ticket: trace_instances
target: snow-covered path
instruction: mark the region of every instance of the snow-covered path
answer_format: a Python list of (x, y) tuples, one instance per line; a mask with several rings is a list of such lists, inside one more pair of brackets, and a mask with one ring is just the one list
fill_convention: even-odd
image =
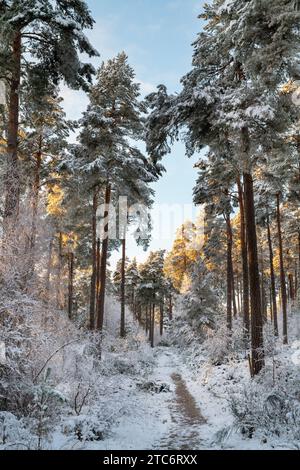
[(161, 447), (164, 449), (175, 449), (179, 450), (184, 449), (198, 449), (201, 444), (201, 431), (200, 426), (206, 423), (206, 421), (196, 403), (195, 399), (189, 391), (186, 383), (180, 374), (173, 373), (171, 377), (174, 382), (176, 387), (175, 392), (175, 396), (171, 403), (171, 410), (172, 424), (171, 431), (161, 442)]
[(194, 397), (190, 392), (188, 386), (181, 370), (179, 358), (173, 351), (167, 351), (162, 348), (158, 352), (158, 366), (154, 378), (169, 383), (174, 391), (169, 399), (164, 403), (168, 406), (168, 410), (170, 414), (171, 420), (170, 426), (167, 432), (155, 447), (168, 450), (177, 449), (197, 449), (201, 447), (201, 427), (207, 422), (198, 406)]

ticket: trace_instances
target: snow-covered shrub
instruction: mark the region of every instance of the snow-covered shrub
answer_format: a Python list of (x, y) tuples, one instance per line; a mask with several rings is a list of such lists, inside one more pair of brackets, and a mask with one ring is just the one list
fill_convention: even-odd
[(32, 435), (25, 426), (23, 420), (18, 419), (16, 416), (9, 412), (2, 411), (0, 414), (0, 447), (4, 449), (25, 450), (29, 450), (31, 447), (32, 439), (33, 439)]
[(209, 329), (213, 329), (215, 326), (215, 317), (218, 310), (218, 305), (219, 301), (217, 293), (213, 288), (213, 276), (207, 272), (203, 262), (200, 260), (194, 264), (193, 269), (190, 276), (191, 280), (190, 288), (183, 298), (184, 306), (187, 313), (187, 318), (190, 323), (192, 328), (199, 332), (199, 334), (205, 333)]
[(44, 441), (49, 441), (49, 437), (52, 430), (53, 426), (59, 415), (59, 409), (60, 405), (66, 402), (66, 398), (60, 393), (54, 389), (51, 385), (47, 383), (47, 378), (50, 373), (49, 369), (48, 369), (45, 382), (34, 387), (34, 391), (32, 399), (28, 406), (27, 415), (24, 419), (27, 429), (29, 429), (31, 433), (35, 435), (37, 439), (36, 448), (41, 449), (43, 445)]
[(232, 391), (231, 395), (229, 398), (231, 409), (236, 421), (242, 433), (251, 438), (255, 433), (259, 433), (266, 438), (269, 436), (284, 437), (295, 443), (300, 443), (300, 397), (299, 390), (300, 382), (299, 371), (291, 366), (280, 369), (276, 382), (273, 386), (267, 373), (248, 383), (237, 392)]
[(223, 318), (218, 317), (217, 328), (209, 333), (207, 340), (204, 342), (203, 346), (207, 353), (209, 359), (214, 365), (218, 365), (238, 357), (242, 352), (245, 356), (245, 343), (243, 335), (243, 328), (241, 320), (234, 320), (232, 332), (228, 330), (226, 323)]
[(4, 345), (5, 353), (1, 361), (0, 404), (2, 410), (10, 413), (20, 420), (22, 424), (32, 436), (31, 448), (43, 448), (53, 430), (59, 423), (63, 415), (72, 413), (79, 414), (96, 399), (100, 369), (101, 350), (99, 336), (77, 329), (75, 325), (70, 322), (64, 312), (58, 311), (51, 306), (20, 291), (11, 292), (2, 288), (0, 294), (0, 341)]
[(82, 415), (70, 418), (65, 422), (63, 426), (63, 430), (64, 434), (74, 437), (80, 441), (98, 441), (103, 440), (108, 433), (108, 422), (102, 421), (101, 417), (88, 414), (89, 415)]

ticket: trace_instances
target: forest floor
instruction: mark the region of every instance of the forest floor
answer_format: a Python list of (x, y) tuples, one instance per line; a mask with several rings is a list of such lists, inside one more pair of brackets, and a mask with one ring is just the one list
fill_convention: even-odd
[(185, 362), (179, 350), (175, 348), (158, 347), (154, 353), (156, 361), (154, 372), (149, 376), (149, 380), (155, 383), (164, 383), (170, 386), (170, 392), (150, 395), (144, 402), (144, 410), (140, 413), (145, 417), (142, 422), (137, 420), (135, 425), (120, 446), (119, 433), (124, 437), (121, 423), (116, 429), (116, 434), (110, 442), (111, 448), (137, 448), (137, 442), (140, 448), (174, 450), (203, 449), (247, 449), (251, 450), (260, 449), (268, 450), (277, 449), (292, 449), (293, 445), (280, 439), (273, 439), (267, 440), (260, 436), (249, 438), (243, 436), (235, 426), (228, 399), (228, 390), (245, 387), (249, 376), (248, 361), (217, 366), (205, 365), (202, 371), (194, 373)]
[[(80, 442), (74, 437), (66, 437), (60, 429), (55, 432), (50, 447), (57, 449), (130, 450), (149, 449), (171, 450), (196, 449), (293, 449), (298, 444), (258, 433), (250, 438), (242, 434), (235, 423), (230, 404), (230, 397), (236, 393), (245, 394), (250, 382), (248, 361), (243, 355), (220, 365), (212, 365), (203, 351), (194, 358), (178, 347), (172, 346), (166, 341), (151, 349), (142, 332), (137, 331), (143, 338), (137, 350), (131, 350), (131, 339), (125, 347), (122, 342), (104, 356), (109, 374), (100, 379), (103, 385), (102, 401), (107, 413), (112, 416), (109, 430), (102, 440)], [(291, 346), (281, 347), (277, 361), (288, 364), (294, 351), (292, 341)], [(128, 361), (129, 368), (125, 372), (113, 367), (114, 361)], [(267, 365), (267, 380), (272, 380), (272, 363)]]
[[(119, 416), (111, 428), (109, 437), (97, 442), (79, 442), (67, 440), (59, 433), (55, 438), (51, 447), (69, 449), (117, 450), (144, 449), (184, 450), (193, 449), (260, 449), (289, 448), (289, 443), (264, 442), (258, 438), (248, 439), (232, 429), (233, 420), (226, 397), (228, 386), (236, 384), (244, 376), (248, 375), (247, 364), (232, 364), (215, 367), (205, 366), (200, 374), (195, 375), (184, 362), (180, 353), (176, 348), (159, 346), (153, 351), (154, 361), (154, 368), (147, 374), (145, 383), (159, 386), (165, 385), (164, 390), (159, 393), (154, 391), (141, 390), (137, 378), (123, 379), (122, 387), (119, 386), (114, 398), (115, 403), (126, 403), (126, 411)], [(120, 378), (116, 378), (116, 382), (120, 383)]]

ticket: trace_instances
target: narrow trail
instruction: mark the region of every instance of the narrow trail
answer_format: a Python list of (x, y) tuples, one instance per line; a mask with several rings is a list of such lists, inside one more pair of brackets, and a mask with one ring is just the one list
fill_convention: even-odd
[(175, 386), (175, 393), (168, 402), (172, 422), (170, 430), (167, 435), (162, 438), (159, 444), (160, 449), (173, 450), (182, 450), (197, 449), (201, 447), (202, 440), (201, 437), (201, 426), (206, 424), (206, 420), (203, 416), (197, 404), (195, 399), (189, 390), (186, 382), (180, 372), (180, 368), (176, 363), (176, 356), (165, 354), (165, 359), (161, 360), (161, 369), (160, 373), (167, 378), (169, 377)]

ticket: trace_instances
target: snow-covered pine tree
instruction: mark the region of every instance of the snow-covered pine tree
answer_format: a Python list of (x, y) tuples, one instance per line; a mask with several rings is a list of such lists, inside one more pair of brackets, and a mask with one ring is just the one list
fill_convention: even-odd
[(196, 225), (190, 221), (187, 221), (177, 230), (175, 239), (171, 250), (166, 254), (164, 270), (166, 277), (172, 280), (174, 287), (179, 291), (181, 290), (185, 276), (188, 277), (192, 266), (198, 255), (198, 250), (195, 244), (196, 234)]
[[(121, 298), (121, 294), (122, 274), (122, 265), (123, 261), (121, 258), (117, 263), (112, 279), (115, 292), (115, 293), (120, 301)], [(129, 260), (126, 256), (125, 261), (125, 280), (127, 286), (127, 275), (129, 263)]]
[[(127, 197), (129, 204), (141, 203), (149, 207), (152, 203), (153, 192), (147, 185), (156, 180), (161, 172), (161, 167), (150, 162), (134, 144), (143, 139), (143, 127), (142, 114), (145, 108), (139, 100), (140, 92), (140, 86), (135, 81), (135, 73), (128, 63), (126, 54), (122, 52), (116, 57), (103, 64), (97, 73), (97, 80), (91, 89), (89, 105), (81, 120), (80, 144), (75, 148), (75, 158), (67, 163), (70, 168), (74, 167), (81, 173), (91, 176), (94, 184), (89, 183), (89, 188), (93, 186), (102, 190), (106, 209), (102, 217), (108, 221), (110, 204), (117, 201), (120, 196)], [(101, 331), (103, 324), (105, 296), (106, 274), (107, 257), (109, 248), (108, 224), (106, 222), (102, 242), (101, 259), (100, 288), (97, 306), (97, 326)], [(123, 253), (125, 253), (125, 233), (119, 235), (123, 242)]]
[(22, 123), (22, 129), (25, 134), (19, 145), (20, 153), (26, 156), (25, 163), (23, 157), (23, 173), (28, 174), (29, 197), (31, 209), (31, 214), (30, 229), (28, 235), (29, 244), (28, 255), (29, 262), (28, 267), (28, 280), (32, 275), (35, 268), (37, 227), (37, 223), (40, 195), (42, 189), (54, 185), (59, 178), (57, 172), (58, 165), (63, 158), (68, 145), (67, 139), (73, 127), (72, 123), (68, 121), (62, 108), (62, 98), (59, 97), (57, 89), (51, 86), (47, 94), (43, 95), (35, 95), (35, 90), (31, 89), (25, 88), (23, 94), (23, 101), (21, 109)]
[(17, 0), (0, 1), (0, 35), (1, 39), (0, 60), (0, 77), (7, 83), (8, 91), (7, 165), (6, 188), (4, 214), (4, 220), (17, 217), (20, 192), (20, 177), (18, 153), (19, 113), (21, 91), (24, 80), (29, 81), (36, 94), (45, 92), (51, 82), (57, 85), (62, 79), (71, 87), (77, 89), (82, 88), (87, 89), (94, 70), (90, 64), (82, 63), (79, 58), (79, 53), (87, 53), (90, 57), (98, 54), (90, 44), (83, 32), (84, 28), (92, 28), (94, 21), (84, 0), (53, 0), (25, 0), (21, 2)]
[(212, 274), (208, 272), (204, 262), (200, 257), (194, 264), (190, 275), (191, 281), (189, 292), (184, 297), (184, 303), (187, 313), (187, 317), (192, 326), (193, 330), (202, 333), (205, 328), (213, 329), (215, 325), (215, 317), (218, 313), (218, 297), (213, 287)]
[(136, 258), (135, 258), (130, 262), (128, 264), (126, 270), (126, 299), (134, 314), (135, 314), (136, 316), (137, 312), (136, 291), (140, 281), (140, 277)]
[(144, 320), (147, 333), (149, 330), (149, 339), (152, 347), (154, 347), (154, 337), (156, 314), (156, 308), (159, 308), (160, 316), (160, 331), (162, 334), (164, 313), (164, 306), (165, 302), (167, 285), (164, 273), (164, 264), (165, 250), (160, 250), (155, 252), (151, 252), (145, 263), (142, 264), (139, 269), (140, 281), (137, 291), (137, 298), (140, 304), (144, 307), (145, 315)]
[(274, 335), (277, 337), (279, 333), (278, 328), (277, 300), (276, 281), (276, 277), (274, 259), (274, 242), (272, 234), (272, 223), (276, 217), (275, 199), (270, 191), (269, 185), (264, 173), (262, 173), (261, 178), (257, 178), (255, 186), (256, 188), (256, 198), (257, 218), (257, 222), (265, 232), (267, 236), (269, 259), (270, 283), (270, 307), (271, 315), (274, 327)]
[[(261, 303), (253, 183), (254, 168), (258, 160), (257, 149), (261, 148), (269, 152), (275, 132), (282, 131), (283, 127), (288, 125), (282, 112), (279, 88), (289, 77), (297, 78), (299, 74), (299, 65), (297, 61), (297, 54), (299, 46), (299, 12), (295, 10), (293, 1), (275, 2), (252, 0), (245, 2), (241, 0), (224, 1), (216, 0), (205, 6), (205, 12), (201, 16), (207, 23), (205, 32), (200, 33), (194, 45), (193, 70), (182, 80), (183, 90), (177, 97), (168, 97), (166, 91), (160, 100), (161, 91), (150, 97), (151, 114), (148, 120), (149, 149), (158, 157), (170, 149), (166, 143), (168, 137), (172, 139), (178, 135), (179, 129), (183, 126), (189, 130), (184, 135), (187, 146), (188, 154), (198, 151), (206, 145), (213, 149), (220, 148), (220, 144), (231, 146), (232, 165), (238, 166), (239, 172), (243, 174), (245, 198), (245, 213), (249, 264), (251, 307), (252, 373), (257, 374), (264, 365)], [(159, 123), (164, 127), (159, 134), (159, 141), (154, 131)]]
[(231, 195), (235, 180), (235, 172), (232, 165), (228, 164), (228, 157), (225, 152), (219, 153), (210, 152), (207, 157), (207, 160), (199, 163), (198, 168), (198, 178), (194, 192), (194, 202), (199, 205), (206, 204), (206, 210), (217, 217), (221, 215), (224, 219), (226, 227), (227, 249), (227, 326), (230, 331), (232, 328), (232, 322), (233, 310), (236, 316), (236, 298), (233, 263), (233, 238), (231, 216), (235, 202)]

